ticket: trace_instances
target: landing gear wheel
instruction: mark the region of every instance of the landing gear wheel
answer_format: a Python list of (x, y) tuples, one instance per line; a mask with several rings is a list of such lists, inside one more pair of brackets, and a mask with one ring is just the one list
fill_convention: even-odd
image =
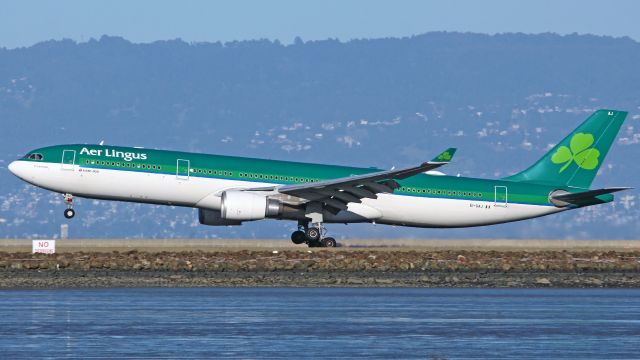
[(319, 241), (308, 241), (308, 247), (312, 248), (313, 247), (323, 247), (323, 244)]
[(335, 239), (331, 237), (328, 237), (321, 240), (321, 243), (323, 247), (330, 247), (335, 248), (337, 245), (337, 243)]
[(310, 244), (313, 243), (319, 242), (321, 235), (321, 233), (319, 229), (315, 227), (311, 227), (306, 230), (306, 236), (308, 239)]
[(74, 217), (75, 215), (75, 211), (73, 209), (69, 208), (64, 211), (64, 217), (68, 219), (70, 219)]
[(293, 232), (291, 236), (291, 239), (294, 244), (300, 244), (304, 243), (307, 239), (306, 234), (302, 231), (298, 230), (298, 231)]

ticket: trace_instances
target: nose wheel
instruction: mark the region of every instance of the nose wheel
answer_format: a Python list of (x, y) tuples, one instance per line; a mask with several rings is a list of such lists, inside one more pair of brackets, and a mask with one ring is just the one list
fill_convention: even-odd
[(67, 206), (67, 208), (64, 212), (64, 216), (66, 219), (70, 219), (74, 217), (75, 215), (75, 211), (73, 208), (73, 195), (68, 193), (64, 195), (64, 201)]
[(75, 215), (75, 210), (74, 210), (70, 208), (64, 211), (64, 217), (68, 219), (70, 219), (74, 217)]

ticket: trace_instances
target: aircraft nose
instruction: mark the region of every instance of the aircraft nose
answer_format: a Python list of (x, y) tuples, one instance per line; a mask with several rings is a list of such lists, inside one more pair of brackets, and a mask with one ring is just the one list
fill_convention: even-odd
[(19, 161), (12, 161), (8, 166), (8, 170), (13, 174), (19, 178), (24, 180), (26, 175), (25, 170), (25, 166)]
[(16, 161), (14, 161), (9, 164), (8, 168), (11, 173), (17, 176), (16, 170), (17, 172), (17, 166), (18, 166)]

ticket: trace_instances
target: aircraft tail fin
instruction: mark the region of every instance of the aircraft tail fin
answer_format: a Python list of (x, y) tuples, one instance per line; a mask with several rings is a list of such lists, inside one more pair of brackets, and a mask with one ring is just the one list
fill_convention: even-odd
[(578, 127), (533, 165), (520, 173), (505, 178), (505, 180), (568, 186), (583, 188), (589, 188), (600, 166), (608, 152), (628, 112), (612, 110), (597, 110)]

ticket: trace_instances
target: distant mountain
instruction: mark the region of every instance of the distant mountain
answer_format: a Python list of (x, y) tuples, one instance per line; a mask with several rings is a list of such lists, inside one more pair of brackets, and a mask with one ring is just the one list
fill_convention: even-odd
[[(80, 44), (69, 40), (44, 42), (28, 48), (0, 49), (0, 120), (2, 124), (0, 164), (0, 237), (53, 236), (63, 221), (61, 197), (26, 185), (6, 171), (6, 164), (29, 149), (53, 144), (85, 142), (125, 145), (386, 168), (419, 163), (451, 145), (460, 148), (453, 163), (443, 170), (448, 173), (482, 177), (506, 177), (534, 161), (597, 108), (617, 108), (631, 113), (593, 186), (638, 186), (640, 169), (636, 164), (640, 141), (640, 43), (629, 39), (585, 35), (525, 34), (486, 35), (463, 33), (430, 33), (409, 38), (339, 41), (298, 42), (287, 46), (266, 40), (219, 43), (188, 43), (178, 40), (135, 45), (122, 38), (106, 36)], [(530, 221), (477, 229), (439, 230), (363, 225), (330, 225), (329, 230), (338, 237), (408, 237), (637, 238), (640, 221), (637, 190), (619, 194), (615, 203)], [(82, 200), (77, 203), (78, 216), (69, 224), (72, 237), (288, 237), (292, 223), (266, 220), (237, 228), (216, 228), (198, 225), (194, 210), (134, 204)]]

